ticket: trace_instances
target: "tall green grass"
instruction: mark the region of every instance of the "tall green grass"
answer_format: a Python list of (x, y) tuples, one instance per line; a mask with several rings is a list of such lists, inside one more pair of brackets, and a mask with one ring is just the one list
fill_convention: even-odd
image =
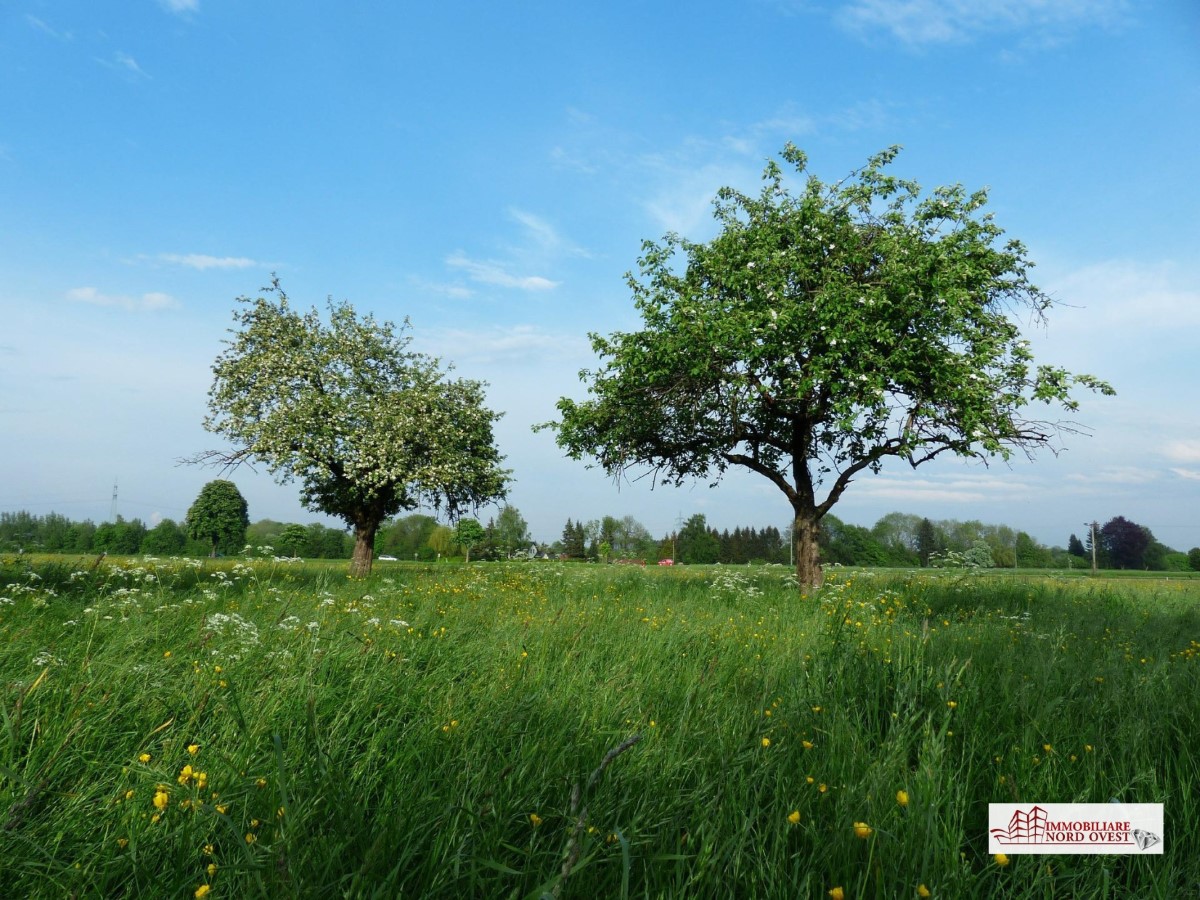
[[(9, 559), (0, 573), (0, 896), (209, 897), (822, 897), (838, 886), (846, 897), (915, 897), (921, 884), (935, 897), (1183, 897), (1200, 893), (1200, 584), (1166, 580), (1114, 584), (1086, 579), (836, 573), (816, 596), (800, 596), (781, 567), (659, 571), (552, 565), (394, 567), (359, 583), (328, 567), (275, 563), (126, 561), (58, 565)], [(1106, 802), (1164, 802), (1166, 854), (1153, 857), (1016, 856), (1002, 868), (986, 852), (988, 802)]]

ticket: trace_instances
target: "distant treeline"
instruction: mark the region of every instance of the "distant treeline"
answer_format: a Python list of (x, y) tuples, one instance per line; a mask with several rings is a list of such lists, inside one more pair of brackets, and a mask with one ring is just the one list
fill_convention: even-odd
[[(694, 515), (676, 531), (657, 539), (633, 517), (568, 520), (559, 539), (549, 544), (532, 541), (520, 512), (510, 506), (486, 523), (484, 544), (472, 549), (472, 559), (483, 560), (533, 556), (606, 562), (631, 561), (652, 564), (667, 558), (679, 563), (790, 563), (789, 531), (772, 526), (718, 530), (708, 525), (704, 514)], [(1081, 539), (1072, 533), (1065, 547), (1046, 547), (1024, 532), (978, 521), (936, 520), (893, 511), (869, 528), (846, 523), (829, 514), (822, 520), (820, 536), (822, 561), (830, 565), (901, 567), (974, 565), (1007, 568), (1086, 568), (1092, 565), (1092, 528)], [(189, 538), (185, 525), (166, 518), (150, 528), (138, 518), (95, 524), (89, 520), (76, 522), (54, 512), (40, 517), (24, 511), (0, 514), (0, 552), (46, 552), (199, 557), (209, 555), (211, 545)], [(1182, 553), (1159, 543), (1148, 529), (1119, 516), (1094, 526), (1096, 564), (1101, 569), (1200, 570), (1200, 547)], [(244, 543), (255, 553), (308, 558), (349, 559), (354, 545), (348, 532), (316, 523), (305, 525), (263, 519), (248, 526)], [(389, 520), (376, 534), (375, 554), (406, 560), (432, 560), (461, 556), (451, 528), (429, 515), (413, 514)], [(230, 555), (242, 550), (229, 544), (223, 551)]]

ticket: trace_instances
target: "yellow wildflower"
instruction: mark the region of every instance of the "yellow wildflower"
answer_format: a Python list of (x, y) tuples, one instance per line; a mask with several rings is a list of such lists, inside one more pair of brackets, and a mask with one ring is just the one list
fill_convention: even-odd
[(153, 798), (153, 805), (160, 810), (165, 810), (169, 802), (169, 795), (166, 791), (159, 789), (155, 794)]
[(870, 837), (874, 830), (865, 822), (854, 822), (853, 829), (856, 837), (864, 840)]
[(206, 896), (210, 892), (211, 888), (209, 884), (203, 884), (198, 886), (194, 892), (194, 897), (198, 899)]
[(793, 810), (787, 817), (787, 819), (790, 824), (795, 825), (799, 823), (801, 819), (801, 813), (797, 810)]
[(193, 776), (193, 768), (189, 765), (185, 765), (181, 770), (177, 780), (179, 784), (184, 785), (189, 783)]
[(1003, 853), (999, 853), (994, 855), (994, 860), (997, 866), (1004, 867), (1010, 864), (1011, 861), (1007, 855)]
[(214, 877), (218, 869), (217, 863), (209, 863), (206, 869), (207, 873), (210, 878)]
[(909, 796), (906, 790), (898, 790), (896, 794), (896, 801), (900, 806), (905, 807), (909, 804)]
[(148, 753), (143, 753), (138, 756), (138, 761), (144, 764), (151, 761), (151, 755)]
[(200, 748), (198, 744), (194, 744), (187, 745), (187, 752), (191, 755), (196, 755)]
[(120, 848), (123, 849), (127, 846), (129, 842), (127, 838), (120, 837), (122, 838), (117, 838), (117, 842)]
[(535, 813), (531, 813), (529, 817), (531, 823), (533, 827), (537, 828), (543, 823), (543, 819)]
[(257, 837), (253, 832), (248, 832), (245, 836), (245, 842), (248, 844), (253, 844), (257, 841)]
[(920, 898), (927, 898), (931, 897), (931, 892), (924, 884), (920, 884), (917, 889), (917, 893)]
[(811, 742), (806, 740), (802, 740), (802, 745), (805, 750), (809, 750), (813, 749), (815, 745)]
[(951, 700), (946, 702), (949, 709), (955, 709), (958, 705), (956, 701)]
[(761, 741), (762, 748), (766, 748), (770, 746), (771, 742), (768, 737), (763, 737)]
[(829, 896), (833, 900), (844, 900), (845, 895), (842, 886), (836, 886), (827, 892)]

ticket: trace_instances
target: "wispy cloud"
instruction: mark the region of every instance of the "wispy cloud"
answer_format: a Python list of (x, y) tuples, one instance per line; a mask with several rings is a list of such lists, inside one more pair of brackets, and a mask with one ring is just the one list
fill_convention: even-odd
[(159, 0), (161, 6), (169, 12), (181, 15), (196, 12), (199, 8), (199, 0)]
[(592, 258), (588, 251), (563, 236), (553, 225), (543, 218), (527, 211), (516, 208), (509, 208), (509, 215), (524, 227), (528, 236), (542, 255), (549, 256), (566, 256), (584, 258)]
[(509, 271), (505, 264), (494, 261), (480, 261), (471, 259), (460, 251), (448, 256), (445, 263), (452, 268), (461, 269), (470, 280), (481, 283), (527, 291), (547, 291), (558, 287), (560, 283), (538, 275), (516, 275)]
[(882, 475), (871, 477), (863, 477), (856, 481), (854, 489), (858, 497), (918, 502), (976, 503), (986, 501), (992, 502), (1028, 498), (1036, 492), (1034, 487), (1016, 476), (1005, 478), (992, 475), (950, 477), (946, 478), (921, 478)]
[(58, 40), (69, 41), (74, 36), (69, 32), (59, 32), (43, 20), (30, 14), (25, 14), (25, 20), (30, 26)]
[(126, 295), (112, 295), (102, 293), (93, 286), (70, 289), (66, 294), (67, 299), (96, 306), (118, 308), (133, 312), (149, 312), (180, 307), (179, 302), (168, 294), (160, 292), (143, 293), (139, 298)]
[(1170, 470), (1175, 474), (1185, 479), (1190, 480), (1200, 481), (1200, 469), (1190, 469), (1177, 467)]
[(467, 299), (475, 295), (475, 291), (464, 285), (457, 283), (444, 283), (432, 281), (415, 276), (410, 276), (407, 280), (409, 284), (414, 290), (424, 293), (434, 294), (454, 299)]
[(422, 342), (438, 356), (450, 356), (457, 362), (482, 364), (535, 361), (540, 364), (555, 359), (577, 359), (588, 351), (590, 344), (579, 334), (559, 334), (550, 332), (530, 323), (511, 326), (498, 326), (477, 330), (444, 328), (430, 330)]
[(134, 78), (144, 78), (149, 79), (150, 75), (143, 70), (134, 57), (122, 51), (115, 51), (111, 59), (97, 58), (97, 62), (106, 67), (125, 74)]
[(202, 271), (209, 269), (243, 269), (265, 265), (255, 260), (244, 257), (218, 257), (210, 255), (193, 253), (189, 254), (169, 254), (160, 254), (157, 258), (161, 261)]
[(1074, 473), (1066, 476), (1066, 480), (1074, 483), (1088, 485), (1143, 485), (1155, 481), (1158, 477), (1158, 473), (1149, 469), (1133, 466), (1126, 467), (1112, 467), (1090, 472)]
[(1041, 40), (1094, 26), (1111, 27), (1124, 21), (1131, 6), (1126, 0), (966, 0), (855, 0), (836, 9), (833, 20), (844, 29), (865, 36), (883, 33), (910, 46), (967, 43), (983, 35), (995, 33), (1035, 35)]
[(1164, 455), (1170, 460), (1181, 463), (1200, 463), (1200, 440), (1176, 440), (1167, 444), (1164, 448)]

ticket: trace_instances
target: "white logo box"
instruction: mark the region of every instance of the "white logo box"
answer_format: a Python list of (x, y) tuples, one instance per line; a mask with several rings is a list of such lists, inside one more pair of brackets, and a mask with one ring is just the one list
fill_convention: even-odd
[(989, 808), (989, 854), (1108, 854), (1161, 855), (1164, 851), (1164, 827), (1163, 804), (1129, 803), (1023, 803), (990, 803)]

